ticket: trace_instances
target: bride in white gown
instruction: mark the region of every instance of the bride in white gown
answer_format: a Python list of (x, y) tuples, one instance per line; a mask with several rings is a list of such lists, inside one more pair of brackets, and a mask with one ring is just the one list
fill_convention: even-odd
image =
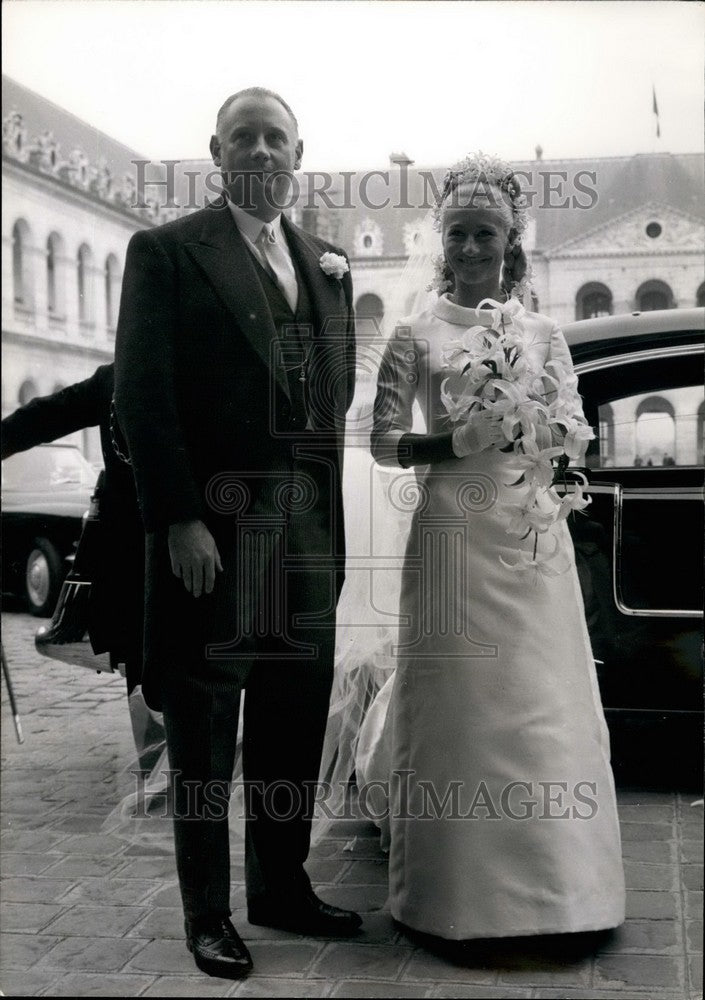
[[(588, 437), (563, 333), (548, 317), (527, 311), (507, 295), (522, 257), (519, 241), (526, 223), (525, 202), (507, 164), (478, 155), (450, 170), (436, 217), (445, 255), (437, 264), (439, 294), (428, 308), (402, 321), (388, 342), (379, 375), (371, 451), (379, 464), (399, 470), (415, 467), (420, 502), (413, 516), (402, 574), (395, 673), (376, 698), (360, 734), (356, 758), (358, 787), (389, 788), (388, 819), (390, 899), (393, 918), (416, 930), (453, 940), (596, 930), (614, 927), (624, 920), (624, 883), (609, 741), (598, 689), (570, 535), (563, 514), (541, 517), (531, 479), (537, 468), (521, 456), (554, 445), (576, 456)], [(473, 327), (501, 329), (505, 319), (520, 342), (524, 360), (536, 373), (552, 372), (558, 381), (544, 380), (547, 397), (569, 399), (573, 412), (542, 441), (530, 423), (503, 423), (502, 413), (474, 406), (458, 421), (461, 408), (445, 383), (453, 346)], [(416, 400), (425, 416), (426, 434), (412, 434), (412, 406)], [(507, 445), (523, 428), (525, 447)]]

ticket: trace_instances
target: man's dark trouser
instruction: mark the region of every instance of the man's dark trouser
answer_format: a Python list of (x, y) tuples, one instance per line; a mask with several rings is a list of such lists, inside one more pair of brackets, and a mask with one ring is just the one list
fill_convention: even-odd
[[(309, 851), (312, 810), (329, 707), (333, 674), (336, 580), (330, 565), (281, 574), (276, 548), (268, 568), (269, 592), (279, 579), (286, 606), (287, 634), (255, 637), (252, 663), (243, 683), (234, 676), (231, 684), (210, 684), (197, 679), (189, 698), (165, 699), (164, 716), (174, 795), (176, 860), (186, 919), (230, 913), (230, 876), (228, 820), (229, 793), (235, 757), (240, 697), (244, 686), (243, 773), (248, 818), (246, 825), (246, 876), (248, 900), (263, 894), (284, 900), (310, 886), (303, 864)], [(314, 555), (330, 546), (328, 526), (319, 533), (315, 518), (305, 524), (292, 550)], [(316, 647), (304, 659), (292, 657), (292, 643)], [(296, 616), (320, 614), (316, 627), (295, 623)], [(258, 616), (270, 614), (258, 608)]]

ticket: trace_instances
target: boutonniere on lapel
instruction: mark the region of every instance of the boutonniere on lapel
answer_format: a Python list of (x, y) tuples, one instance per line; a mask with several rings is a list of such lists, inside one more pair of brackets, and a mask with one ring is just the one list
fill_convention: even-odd
[(326, 252), (319, 258), (319, 265), (321, 269), (327, 276), (331, 276), (337, 279), (342, 279), (343, 275), (349, 271), (349, 266), (345, 256), (331, 252)]

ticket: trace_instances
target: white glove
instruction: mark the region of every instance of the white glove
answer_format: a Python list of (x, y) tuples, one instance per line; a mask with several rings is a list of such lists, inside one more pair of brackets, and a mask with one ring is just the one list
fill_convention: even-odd
[(466, 423), (455, 428), (452, 435), (452, 445), (454, 453), (459, 459), (471, 454), (478, 453), (500, 442), (506, 442), (502, 429), (502, 418), (493, 415), (484, 410), (472, 413)]

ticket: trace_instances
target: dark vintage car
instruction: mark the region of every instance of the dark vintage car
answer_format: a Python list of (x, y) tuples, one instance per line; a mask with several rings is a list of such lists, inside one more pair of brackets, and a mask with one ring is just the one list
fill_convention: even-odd
[(64, 578), (70, 566), (96, 479), (96, 472), (75, 445), (55, 443), (38, 446), (2, 461), (2, 591), (13, 593), (24, 600), (28, 611), (36, 616), (48, 616), (52, 614)]
[[(699, 776), (702, 754), (703, 494), (703, 427), (705, 420), (703, 384), (704, 309), (636, 313), (575, 322), (564, 327), (577, 373), (586, 416), (596, 433), (585, 460), (592, 501), (584, 514), (571, 515), (570, 522), (602, 697), (612, 735), (615, 761), (634, 763), (634, 755), (650, 753), (677, 777), (678, 769)], [(642, 730), (644, 740), (634, 738)]]

